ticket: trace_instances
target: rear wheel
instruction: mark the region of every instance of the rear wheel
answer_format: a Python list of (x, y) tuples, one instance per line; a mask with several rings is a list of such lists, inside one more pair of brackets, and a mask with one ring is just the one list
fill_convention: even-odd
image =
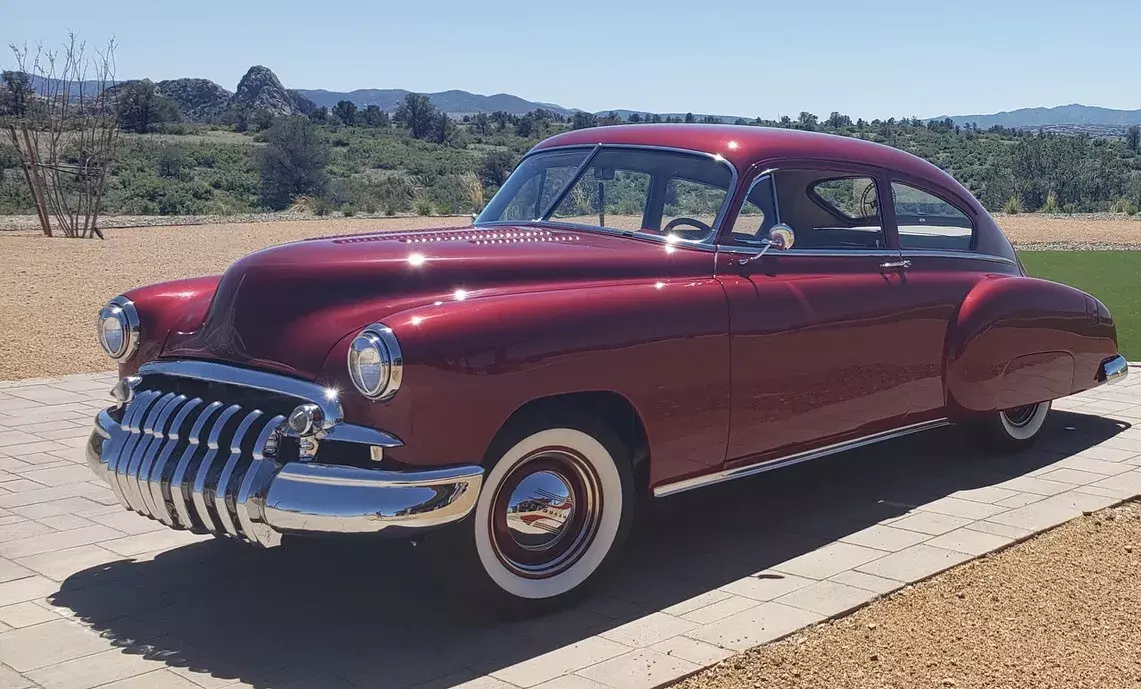
[(985, 445), (994, 451), (1006, 453), (1021, 451), (1031, 446), (1043, 427), (1051, 407), (1051, 401), (1037, 403), (995, 412), (985, 419), (978, 422), (978, 432)]
[(480, 588), (491, 593), (499, 609), (514, 613), (537, 613), (572, 598), (608, 564), (620, 548), (633, 518), (634, 490), (629, 451), (606, 425), (589, 415), (567, 412), (515, 424), (497, 439), (492, 454), (497, 456), (488, 471), (471, 521), (459, 536), (467, 541), (470, 571)]

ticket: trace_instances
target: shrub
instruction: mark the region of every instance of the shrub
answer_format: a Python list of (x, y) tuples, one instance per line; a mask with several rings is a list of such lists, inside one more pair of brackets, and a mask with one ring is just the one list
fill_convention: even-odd
[(370, 215), (375, 215), (378, 211), (378, 204), (374, 201), (370, 200), (365, 203), (364, 208), (365, 212)]
[(190, 180), (189, 162), (180, 150), (174, 146), (165, 146), (160, 149), (156, 162), (157, 174), (161, 177), (186, 181)]
[(314, 204), (313, 211), (316, 216), (327, 216), (331, 211), (331, 206), (328, 201), (323, 198), (318, 198)]
[(1012, 215), (1022, 213), (1023, 209), (1021, 201), (1017, 196), (1011, 196), (1002, 208), (1003, 213)]
[(342, 213), (344, 217), (353, 217), (356, 212), (355, 208), (351, 205), (347, 205), (342, 208)]
[(1050, 192), (1047, 196), (1046, 200), (1041, 210), (1045, 213), (1058, 213), (1060, 209), (1059, 202), (1057, 196), (1054, 192)]
[(417, 214), (423, 216), (431, 215), (433, 211), (432, 203), (426, 198), (421, 196), (414, 201), (414, 209)]

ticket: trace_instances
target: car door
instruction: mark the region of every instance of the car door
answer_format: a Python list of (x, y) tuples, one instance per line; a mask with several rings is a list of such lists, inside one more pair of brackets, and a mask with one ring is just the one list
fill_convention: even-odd
[[(906, 341), (911, 325), (901, 297), (900, 253), (890, 245), (881, 212), (884, 176), (877, 170), (855, 165), (790, 165), (756, 174), (733, 226), (719, 245), (717, 273), (727, 292), (731, 334), (731, 418), (727, 459), (729, 466), (752, 463), (879, 432), (901, 423), (908, 413), (915, 360)], [(797, 236), (791, 249), (763, 251), (760, 241), (777, 221), (791, 226)]]
[(914, 361), (915, 381), (912, 392), (908, 422), (916, 422), (945, 415), (947, 399), (945, 375), (948, 336), (963, 301), (978, 282), (1000, 274), (1018, 274), (1017, 265), (1010, 258), (982, 253), (977, 248), (977, 216), (970, 205), (956, 199), (952, 193), (928, 182), (894, 174), (890, 180), (891, 206), (884, 211), (906, 265), (901, 272), (901, 295), (910, 314), (909, 343)]

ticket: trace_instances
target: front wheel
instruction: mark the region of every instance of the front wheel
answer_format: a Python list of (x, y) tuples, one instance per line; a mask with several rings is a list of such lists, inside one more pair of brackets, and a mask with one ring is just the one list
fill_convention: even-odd
[(1051, 401), (1037, 403), (995, 412), (985, 419), (978, 422), (979, 435), (988, 448), (998, 452), (1009, 453), (1020, 451), (1030, 447), (1043, 427), (1051, 407)]
[(496, 442), (491, 454), (499, 454), (488, 471), (467, 532), (471, 574), (482, 589), (492, 592), (500, 609), (510, 612), (538, 612), (567, 600), (607, 565), (621, 545), (633, 519), (634, 491), (630, 452), (607, 425), (588, 415), (563, 413), (514, 424)]

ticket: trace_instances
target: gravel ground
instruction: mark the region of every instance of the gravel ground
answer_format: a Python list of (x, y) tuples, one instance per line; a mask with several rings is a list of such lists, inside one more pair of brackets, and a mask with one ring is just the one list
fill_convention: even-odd
[(733, 657), (676, 685), (675, 689), (740, 689), (745, 687), (910, 688), (1043, 687), (1104, 689), (1141, 686), (1141, 503), (1133, 502), (1086, 516), (999, 553), (966, 564), (873, 603), (847, 617), (810, 628), (783, 640)]
[(412, 217), (375, 219), (328, 219), (106, 230), (107, 241), (47, 238), (33, 232), (0, 233), (0, 251), (6, 270), (0, 272), (0, 356), (0, 380), (59, 375), (112, 369), (111, 362), (98, 347), (93, 329), (96, 311), (111, 297), (137, 286), (170, 279), (220, 273), (237, 258), (267, 246), (313, 236), (463, 225), (469, 221), (463, 217), (428, 218)]

